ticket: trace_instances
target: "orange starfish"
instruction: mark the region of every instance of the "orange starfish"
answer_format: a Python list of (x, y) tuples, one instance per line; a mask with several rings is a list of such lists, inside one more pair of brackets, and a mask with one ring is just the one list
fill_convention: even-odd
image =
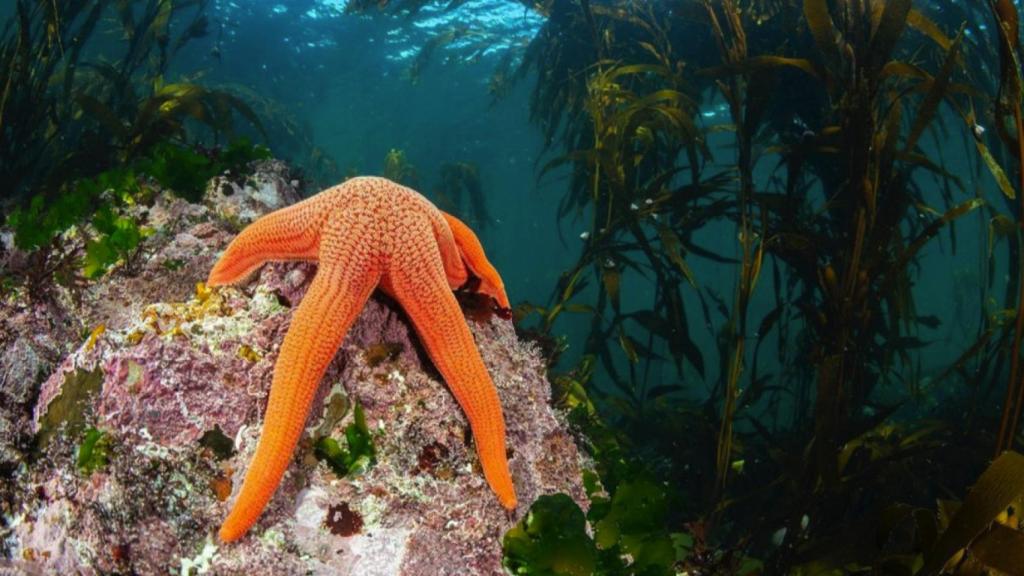
[(318, 260), (318, 271), (293, 317), (276, 362), (262, 433), (239, 494), (218, 535), (226, 543), (240, 538), (256, 521), (283, 478), (304, 426), (317, 385), (355, 319), (376, 287), (393, 297), (405, 309), (428, 353), (468, 417), (485, 478), (503, 506), (512, 510), (517, 504), (506, 456), (504, 419), (496, 389), (486, 369), (452, 290), (474, 279), (478, 291), (493, 298), (503, 312), (510, 307), (501, 278), (487, 259), (479, 240), (466, 224), (436, 208), (421, 194), (383, 178), (354, 178), (297, 204), (269, 214), (250, 225), (234, 239), (209, 275), (209, 286), (238, 283), (267, 260)]

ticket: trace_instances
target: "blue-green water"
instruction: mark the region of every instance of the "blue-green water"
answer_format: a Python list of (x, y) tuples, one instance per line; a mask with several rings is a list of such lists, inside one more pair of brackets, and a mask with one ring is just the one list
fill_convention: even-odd
[[(346, 173), (380, 174), (389, 150), (400, 149), (417, 170), (420, 190), (429, 196), (436, 185), (441, 164), (467, 161), (478, 165), (493, 222), (476, 223), (489, 251), (516, 300), (543, 301), (578, 247), (575, 231), (567, 229), (565, 243), (559, 239), (555, 215), (559, 187), (557, 176), (538, 183), (537, 171), (543, 149), (542, 138), (530, 124), (527, 100), (529, 81), (518, 82), (509, 96), (495, 103), (487, 84), (496, 66), (509, 51), (521, 52), (540, 26), (541, 18), (515, 2), (471, 2), (451, 12), (428, 7), (415, 17), (383, 15), (360, 16), (340, 14), (337, 3), (289, 2), (268, 6), (219, 3), (225, 29), (218, 59), (210, 57), (211, 42), (196, 43), (178, 65), (184, 70), (207, 70), (210, 81), (238, 83), (276, 101)], [(415, 82), (409, 75), (422, 44), (454, 29), (464, 29), (467, 37), (439, 47)]]

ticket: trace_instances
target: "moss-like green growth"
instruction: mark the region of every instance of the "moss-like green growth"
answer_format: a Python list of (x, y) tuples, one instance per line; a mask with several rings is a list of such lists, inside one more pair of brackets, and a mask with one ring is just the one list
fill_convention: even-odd
[[(40, 251), (35, 273), (25, 275), (36, 285), (52, 277), (62, 284), (73, 285), (76, 277), (99, 278), (120, 261), (130, 275), (133, 271), (133, 264), (144, 239), (153, 232), (127, 208), (138, 203), (150, 203), (156, 188), (146, 185), (143, 176), (151, 177), (163, 187), (192, 202), (200, 201), (209, 179), (223, 173), (237, 181), (247, 177), (249, 164), (256, 160), (271, 158), (269, 149), (240, 137), (224, 148), (208, 150), (183, 146), (167, 141), (154, 144), (147, 153), (129, 164), (63, 185), (59, 195), (38, 194), (27, 204), (12, 211), (8, 218), (17, 247), (26, 251)], [(74, 226), (80, 226), (85, 233), (85, 255), (79, 259), (77, 250), (60, 250), (59, 237)], [(181, 262), (169, 261), (163, 264), (171, 270), (181, 266)]]
[(176, 271), (180, 269), (185, 265), (185, 261), (181, 259), (172, 258), (163, 260), (161, 264), (165, 269), (172, 272)]
[(345, 436), (347, 447), (342, 447), (337, 440), (329, 436), (322, 437), (315, 443), (314, 454), (321, 461), (325, 462), (338, 476), (357, 475), (364, 473), (375, 463), (376, 452), (372, 437), (367, 425), (364, 412), (361, 406), (357, 402), (354, 407), (354, 421), (345, 428)]
[(103, 431), (90, 427), (85, 433), (84, 438), (78, 448), (76, 459), (76, 466), (83, 475), (89, 476), (95, 471), (106, 466), (108, 462), (112, 443), (110, 435)]
[(154, 147), (149, 155), (138, 163), (141, 170), (151, 176), (162, 186), (173, 191), (191, 201), (197, 201), (201, 198), (207, 181), (217, 173), (210, 158), (189, 148), (169, 143), (162, 143)]
[(126, 167), (104, 172), (93, 178), (80, 180), (68, 186), (64, 192), (51, 199), (40, 195), (35, 196), (27, 206), (16, 209), (9, 215), (9, 223), (14, 232), (16, 245), (23, 250), (32, 250), (48, 246), (61, 233), (92, 216), (104, 193), (110, 192), (118, 203), (128, 204), (133, 203), (142, 191), (135, 173)]
[(189, 201), (195, 202), (201, 199), (207, 182), (215, 176), (228, 172), (235, 176), (243, 174), (251, 161), (270, 158), (270, 151), (266, 147), (252, 144), (247, 138), (240, 138), (233, 141), (225, 149), (200, 152), (195, 149), (166, 142), (156, 145), (147, 157), (138, 162), (139, 169), (153, 177), (160, 185), (173, 191)]
[[(106, 240), (107, 246), (95, 246), (93, 261), (99, 262), (112, 257), (128, 239), (124, 230), (138, 229), (111, 215), (113, 208), (146, 201), (151, 190), (140, 184), (139, 175), (144, 174), (153, 178), (162, 186), (191, 201), (199, 201), (208, 180), (217, 175), (228, 172), (236, 176), (245, 175), (249, 162), (270, 158), (270, 149), (239, 137), (222, 150), (201, 153), (194, 149), (167, 142), (155, 145), (151, 151), (132, 165), (110, 169), (92, 178), (82, 179), (68, 185), (62, 193), (52, 198), (37, 194), (27, 205), (14, 210), (9, 216), (8, 223), (14, 231), (16, 245), (23, 250), (32, 250), (48, 246), (59, 235), (72, 226), (93, 218), (93, 224), (102, 234), (113, 235), (118, 229), (117, 238)], [(97, 211), (97, 206), (104, 206), (107, 212)]]
[(506, 533), (503, 539), (503, 566), (513, 574), (583, 576), (599, 573), (596, 545), (586, 532), (586, 522), (582, 510), (568, 495), (560, 494), (540, 496), (533, 504), (524, 519)]
[(56, 257), (51, 264), (47, 256), (38, 260), (41, 269), (50, 271), (59, 282), (79, 273), (86, 278), (93, 279), (101, 276), (121, 260), (129, 270), (143, 239), (151, 233), (141, 222), (124, 211), (125, 207), (145, 200), (149, 190), (142, 187), (136, 174), (131, 168), (122, 167), (104, 172), (92, 178), (79, 180), (66, 186), (61, 194), (53, 198), (37, 194), (27, 206), (12, 211), (9, 219), (17, 247), (27, 251), (42, 250), (45, 256), (59, 254), (57, 238), (74, 226), (90, 223), (94, 234), (86, 234), (85, 255), (80, 260), (73, 252)]
[(117, 214), (110, 206), (104, 206), (94, 216), (92, 222), (98, 234), (86, 243), (86, 253), (82, 263), (82, 272), (85, 277), (91, 279), (101, 276), (118, 261), (124, 261), (127, 267), (131, 268), (131, 262), (143, 239), (152, 234), (152, 229), (141, 225), (139, 221), (131, 217)]

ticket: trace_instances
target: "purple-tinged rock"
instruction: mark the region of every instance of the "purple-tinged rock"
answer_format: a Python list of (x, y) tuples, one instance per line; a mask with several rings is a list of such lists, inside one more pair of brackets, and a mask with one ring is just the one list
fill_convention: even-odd
[[(121, 329), (134, 320), (153, 302), (183, 301), (192, 295), (197, 282), (204, 280), (219, 253), (239, 229), (266, 211), (298, 201), (298, 195), (288, 179), (290, 169), (279, 161), (258, 162), (250, 179), (256, 188), (239, 188), (234, 200), (226, 201), (240, 207), (229, 222), (204, 205), (190, 203), (167, 192), (158, 192), (150, 204), (130, 207), (131, 215), (155, 232), (144, 241), (137, 261), (131, 268), (121, 265), (96, 282), (58, 284), (50, 277), (45, 285), (27, 284), (6, 297), (0, 289), (0, 471), (18, 466), (31, 440), (32, 412), (42, 383), (71, 351), (80, 346), (90, 333)], [(11, 230), (0, 230), (0, 276), (8, 273), (30, 279), (41, 262), (38, 254), (29, 254), (15, 247)], [(58, 257), (82, 256), (82, 234), (67, 233), (61, 239)], [(206, 204), (216, 209), (224, 204), (210, 185)], [(54, 393), (43, 389), (43, 395)]]
[[(249, 187), (228, 196), (238, 212), (164, 203), (149, 210), (151, 221), (166, 225), (149, 239), (149, 256), (134, 278), (111, 273), (94, 284), (78, 313), (90, 323), (104, 323), (62, 360), (39, 364), (47, 372), (29, 428), (50, 439), (41, 458), (15, 475), (16, 507), (7, 512), (9, 553), (41, 571), (84, 574), (181, 572), (252, 576), (266, 574), (501, 574), (501, 536), (541, 493), (566, 492), (586, 508), (580, 473), (581, 458), (562, 418), (549, 407), (550, 388), (539, 351), (517, 339), (511, 323), (497, 318), (468, 322), (498, 390), (505, 414), (511, 470), (521, 506), (515, 515), (506, 514), (483, 478), (464, 414), (423, 351), (403, 312), (389, 299), (376, 295), (366, 306), (324, 376), (294, 462), (258, 523), (238, 542), (223, 546), (213, 539), (245, 475), (257, 441), (276, 358), (294, 306), (298, 305), (316, 270), (313, 264), (273, 264), (264, 267), (246, 287), (211, 290), (195, 286), (231, 237), (231, 214), (251, 216), (274, 205), (244, 200)], [(314, 457), (313, 444), (326, 435), (345, 445), (345, 429), (353, 422), (353, 404), (362, 406), (376, 450), (376, 465), (342, 478)], [(97, 470), (87, 474), (77, 453), (86, 425), (103, 431), (106, 451)], [(98, 294), (122, 296), (119, 310), (95, 306)], [(223, 435), (234, 441), (233, 450), (217, 450), (205, 440)], [(73, 401), (86, 403), (76, 414), (66, 413)], [(158, 263), (170, 256), (181, 261), (174, 267)], [(207, 198), (207, 207), (226, 200)]]

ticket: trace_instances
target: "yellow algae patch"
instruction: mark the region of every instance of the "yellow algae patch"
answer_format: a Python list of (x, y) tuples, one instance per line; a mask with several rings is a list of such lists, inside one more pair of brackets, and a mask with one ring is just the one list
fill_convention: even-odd
[(105, 325), (101, 323), (97, 327), (93, 329), (89, 336), (85, 345), (86, 351), (90, 351), (94, 348), (98, 338), (106, 331)]
[(242, 344), (238, 350), (238, 357), (249, 361), (253, 363), (258, 362), (262, 357), (262, 355), (247, 344)]

